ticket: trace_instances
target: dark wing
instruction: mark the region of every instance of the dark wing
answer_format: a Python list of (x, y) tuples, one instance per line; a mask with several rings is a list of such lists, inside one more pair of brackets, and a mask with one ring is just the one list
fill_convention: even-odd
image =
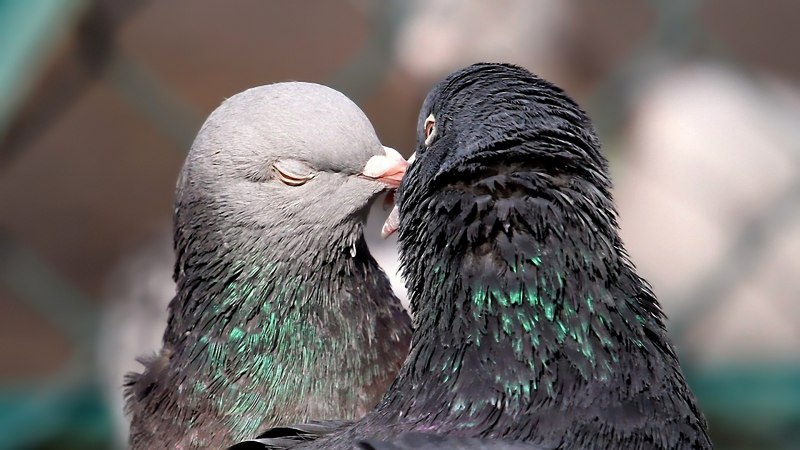
[(329, 421), (316, 421), (300, 424), (270, 428), (254, 439), (240, 442), (228, 448), (228, 450), (276, 450), (289, 449), (305, 442), (312, 441), (320, 437), (336, 431), (350, 425), (354, 422), (339, 420), (331, 420)]
[(390, 440), (364, 440), (356, 443), (355, 448), (361, 450), (489, 450), (551, 450), (553, 449), (526, 443), (493, 439), (459, 437), (417, 432), (401, 433), (397, 438)]

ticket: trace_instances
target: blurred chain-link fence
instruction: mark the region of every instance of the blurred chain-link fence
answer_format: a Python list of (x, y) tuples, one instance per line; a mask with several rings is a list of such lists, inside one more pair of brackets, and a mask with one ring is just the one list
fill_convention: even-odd
[(612, 162), (624, 237), (635, 262), (653, 284), (671, 318), (670, 329), (681, 350), (688, 375), (710, 420), (719, 449), (792, 449), (800, 447), (800, 181), (800, 63), (796, 55), (800, 6), (792, 2), (700, 1), (685, 0), (611, 1), (596, 5), (552, 0), (483, 2), (445, 1), (258, 2), (73, 0), (49, 1), (0, 0), (0, 349), (0, 448), (107, 448), (116, 445), (115, 426), (119, 405), (109, 400), (109, 379), (158, 341), (160, 316), (171, 290), (167, 233), (175, 175), (202, 119), (225, 97), (251, 86), (293, 78), (321, 82), (345, 92), (366, 110), (384, 142), (410, 154), (417, 109), (431, 83), (451, 70), (481, 59), (518, 62), (565, 87), (592, 113)]

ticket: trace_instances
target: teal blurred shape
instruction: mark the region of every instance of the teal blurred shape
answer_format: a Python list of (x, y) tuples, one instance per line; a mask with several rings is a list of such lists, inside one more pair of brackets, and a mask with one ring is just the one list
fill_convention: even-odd
[(88, 4), (88, 0), (0, 0), (0, 138), (5, 134), (12, 118), (31, 88), (48, 55)]
[(0, 391), (0, 449), (16, 450), (23, 449), (108, 449), (113, 447), (114, 439), (110, 413), (100, 390), (93, 382), (81, 385), (44, 388), (33, 391), (6, 390)]
[(697, 396), (701, 408), (710, 422), (712, 439), (719, 450), (732, 449), (794, 450), (800, 448), (800, 362), (788, 362), (752, 363), (721, 366), (710, 369), (697, 369), (685, 364), (688, 382)]

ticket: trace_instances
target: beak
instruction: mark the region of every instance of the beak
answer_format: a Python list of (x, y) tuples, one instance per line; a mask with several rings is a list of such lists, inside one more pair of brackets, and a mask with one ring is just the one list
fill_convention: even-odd
[[(397, 205), (395, 205), (390, 213), (383, 226), (381, 232), (381, 237), (385, 239), (392, 235), (398, 230), (400, 223), (399, 213), (399, 209)], [(407, 160), (409, 165), (414, 161), (416, 157), (416, 152)]]
[(404, 175), (409, 164), (397, 151), (389, 147), (384, 147), (385, 155), (377, 155), (370, 158), (362, 171), (362, 176), (382, 182), (388, 186), (394, 188), (398, 187)]

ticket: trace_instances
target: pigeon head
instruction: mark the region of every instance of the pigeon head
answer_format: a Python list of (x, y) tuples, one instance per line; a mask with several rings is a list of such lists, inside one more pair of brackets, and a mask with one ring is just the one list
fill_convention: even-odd
[[(584, 111), (558, 87), (520, 67), (508, 64), (479, 63), (454, 73), (437, 84), (426, 97), (420, 112), (417, 128), (418, 141), (415, 154), (408, 160), (413, 163), (398, 192), (398, 204), (384, 227), (383, 235), (387, 236), (398, 229), (402, 203), (409, 207), (421, 205), (420, 199), (450, 185), (485, 177), (499, 161), (504, 168), (520, 165), (537, 168), (543, 189), (559, 189), (568, 185), (573, 178), (584, 180), (610, 201), (610, 182), (607, 175), (607, 162), (600, 150), (600, 145), (590, 120)], [(401, 198), (414, 197), (404, 203)]]
[[(418, 144), (414, 158), (420, 162), (399, 195), (411, 184), (422, 186), (427, 190), (443, 186), (455, 179), (463, 178), (490, 160), (516, 158), (521, 163), (539, 166), (544, 177), (580, 176), (588, 178), (607, 193), (610, 185), (604, 173), (608, 164), (599, 149), (599, 144), (590, 120), (580, 107), (559, 88), (520, 67), (508, 64), (484, 64), (470, 66), (449, 76), (432, 89), (423, 104), (417, 126)], [(544, 145), (521, 147), (516, 144), (534, 139)]]
[(191, 221), (201, 220), (207, 225), (215, 222), (221, 230), (227, 222), (246, 227), (268, 229), (271, 235), (283, 239), (281, 234), (298, 235), (350, 226), (364, 217), (368, 203), (379, 193), (398, 185), (407, 164), (397, 152), (381, 145), (370, 122), (361, 110), (343, 94), (324, 86), (310, 83), (289, 82), (256, 87), (229, 98), (213, 112), (200, 131), (187, 158), (178, 185), (178, 214), (183, 211), (182, 205), (190, 206)]

